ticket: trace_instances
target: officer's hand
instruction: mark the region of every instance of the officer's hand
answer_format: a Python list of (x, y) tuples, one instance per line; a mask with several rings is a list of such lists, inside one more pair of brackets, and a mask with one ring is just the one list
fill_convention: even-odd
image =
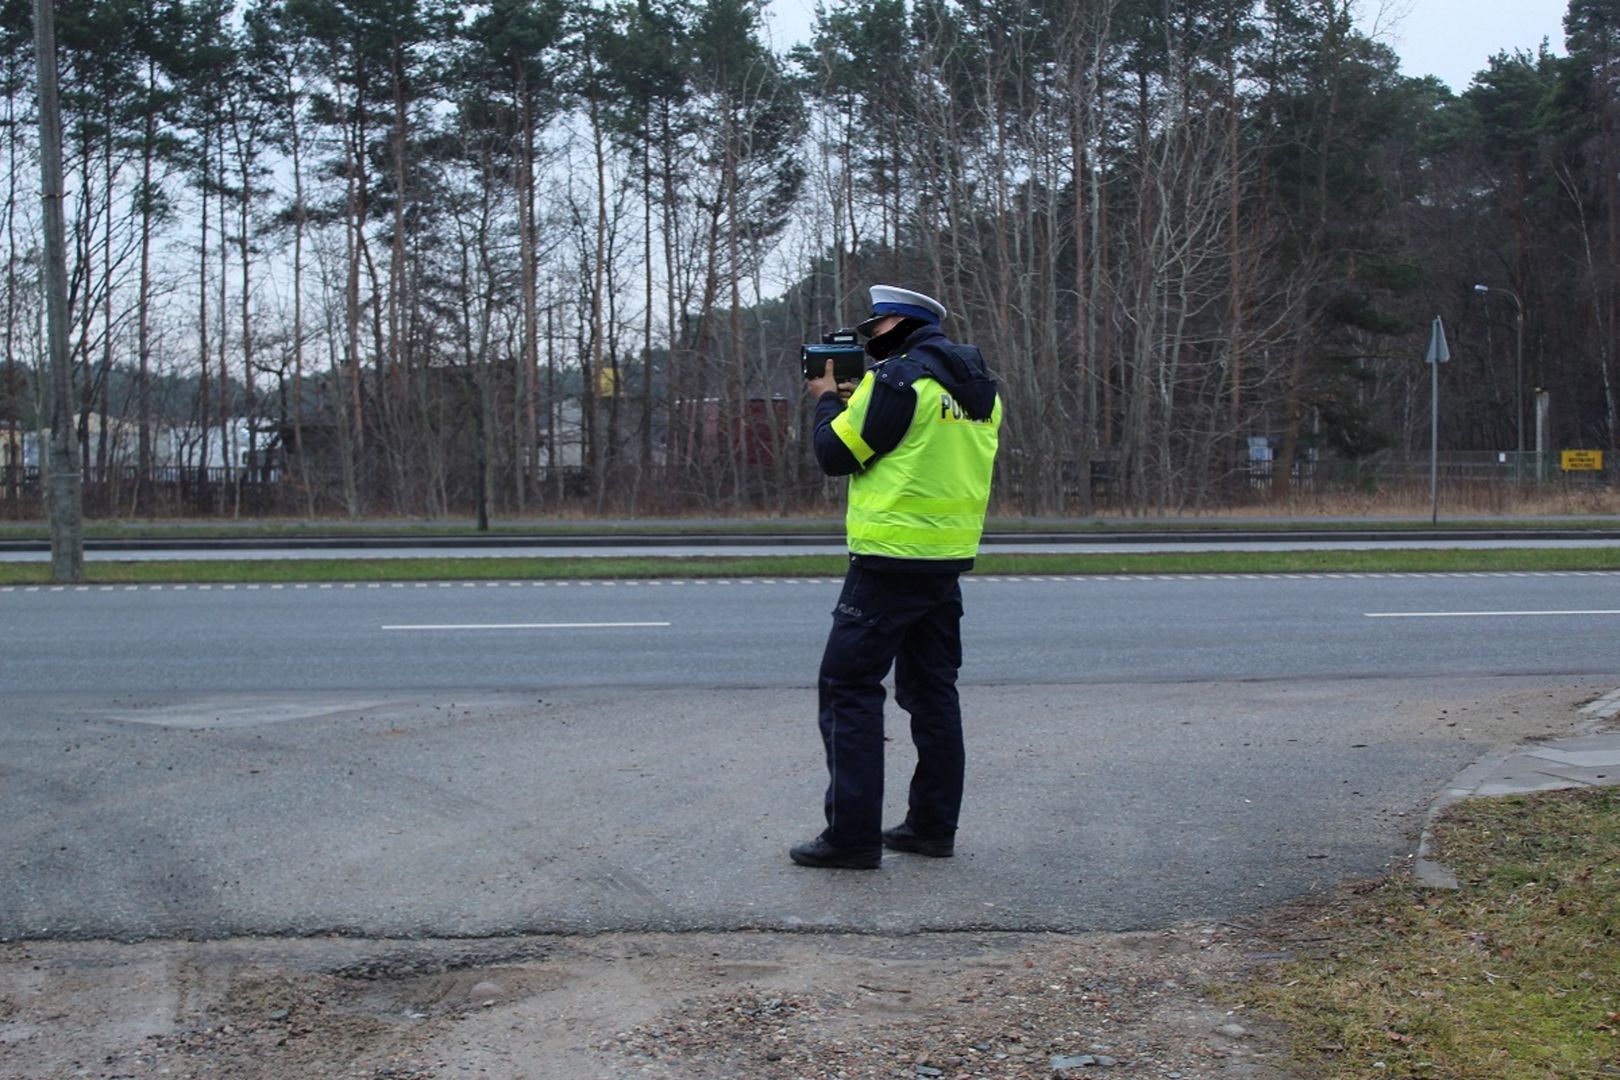
[(839, 392), (841, 397), (847, 400), (848, 395), (843, 393), (834, 376), (834, 361), (829, 358), (826, 362), (824, 371), (821, 376), (805, 380), (807, 391), (813, 400), (819, 400), (821, 396), (830, 391)]
[(837, 391), (841, 400), (847, 403), (857, 386), (857, 381), (843, 381), (836, 384)]

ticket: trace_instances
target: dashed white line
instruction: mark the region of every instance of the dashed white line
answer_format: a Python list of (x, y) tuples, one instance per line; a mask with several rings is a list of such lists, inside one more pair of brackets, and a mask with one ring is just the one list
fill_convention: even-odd
[(630, 622), (583, 622), (527, 623), (455, 624), (407, 624), (385, 625), (380, 628), (386, 631), (442, 631), (465, 630), (562, 629), (668, 628), (673, 624), (666, 621), (634, 621)]
[(1558, 616), (1609, 616), (1620, 615), (1620, 609), (1571, 609), (1567, 610), (1541, 610), (1449, 611), (1407, 612), (1368, 612), (1363, 614), (1369, 618), (1454, 618), (1477, 617), (1535, 617)]

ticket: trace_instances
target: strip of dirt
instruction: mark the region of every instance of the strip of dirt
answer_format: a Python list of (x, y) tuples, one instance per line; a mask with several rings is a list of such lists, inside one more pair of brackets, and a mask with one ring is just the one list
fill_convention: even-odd
[(534, 938), (474, 942), (238, 941), (207, 943), (29, 943), (0, 946), (0, 1077), (432, 1078), (469, 1076), (582, 1080), (618, 1078), (1017, 1078), (1086, 1076), (1279, 1080), (1289, 1076), (1276, 1033), (1219, 1003), (1221, 987), (1289, 954), (1244, 927), (1191, 925), (1156, 932), (1096, 935), (940, 934), (888, 937), (743, 933)]

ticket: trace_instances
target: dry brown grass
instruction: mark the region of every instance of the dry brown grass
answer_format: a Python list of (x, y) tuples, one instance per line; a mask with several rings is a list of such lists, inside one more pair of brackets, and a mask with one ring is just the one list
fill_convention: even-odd
[(1244, 990), (1248, 1004), (1290, 1025), (1303, 1074), (1324, 1080), (1371, 1076), (1428, 1080), (1576, 1080), (1620, 1073), (1620, 797), (1618, 788), (1463, 802), (1450, 810), (1437, 831), (1442, 856), (1464, 884), (1456, 893), (1425, 890), (1404, 873), (1316, 913), (1317, 955), (1283, 966)]
[[(1554, 483), (1540, 487), (1479, 483), (1442, 483), (1439, 511), (1442, 520), (1465, 518), (1527, 518), (1549, 516), (1598, 517), (1620, 515), (1620, 486), (1585, 483)], [(1336, 518), (1430, 517), (1431, 501), (1427, 484), (1391, 485), (1370, 493), (1344, 490), (1321, 493), (1301, 493), (1281, 501), (1263, 499), (1186, 512), (1179, 517), (1225, 517), (1235, 515), (1259, 517)]]

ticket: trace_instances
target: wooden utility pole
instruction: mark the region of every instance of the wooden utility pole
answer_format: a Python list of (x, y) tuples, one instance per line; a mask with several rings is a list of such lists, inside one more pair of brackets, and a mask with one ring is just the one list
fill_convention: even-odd
[(50, 403), (51, 431), (48, 464), (48, 510), (51, 545), (52, 582), (80, 582), (84, 575), (82, 484), (77, 444), (74, 438), (72, 378), (68, 345), (68, 309), (63, 206), (64, 193), (53, 0), (34, 0), (35, 40), (37, 62), (47, 310), (47, 341), (50, 370)]

